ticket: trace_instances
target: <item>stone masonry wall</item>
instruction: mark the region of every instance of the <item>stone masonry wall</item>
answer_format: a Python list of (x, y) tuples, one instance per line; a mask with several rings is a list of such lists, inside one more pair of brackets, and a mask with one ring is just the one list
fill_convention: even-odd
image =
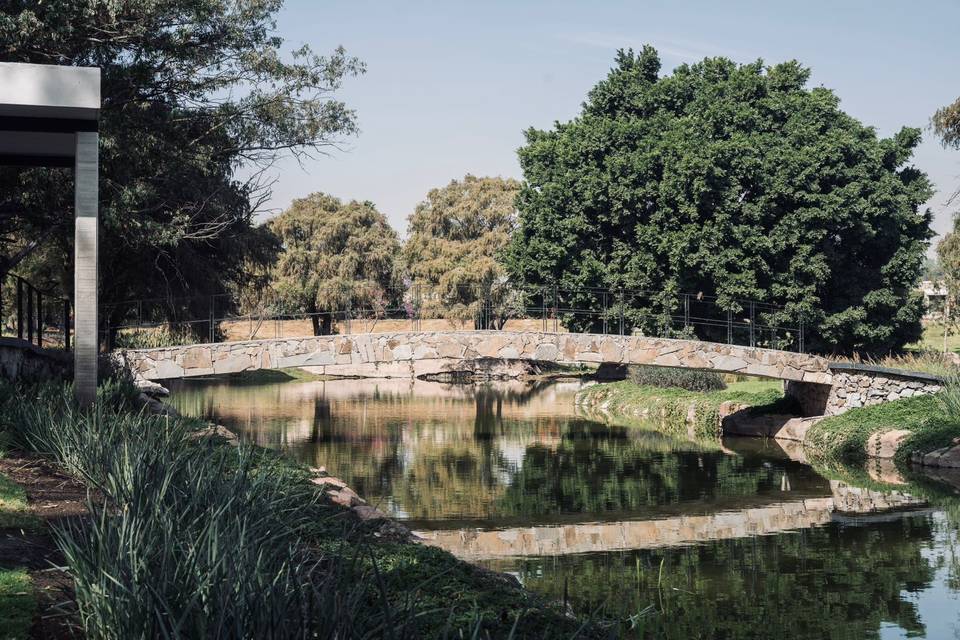
[(316, 373), (343, 374), (350, 371), (373, 377), (414, 377), (463, 371), (466, 363), (484, 360), (551, 362), (561, 364), (599, 363), (648, 365), (699, 369), (787, 380), (786, 393), (799, 399), (806, 415), (837, 414), (857, 406), (866, 406), (903, 397), (933, 393), (941, 389), (937, 380), (928, 376), (899, 375), (889, 371), (843, 368), (819, 356), (706, 342), (645, 337), (522, 331), (438, 331), (434, 332), (400, 332), (274, 339), (123, 351), (118, 354), (136, 373), (148, 380), (214, 375), (261, 369), (308, 367)]
[(11, 338), (0, 338), (0, 377), (10, 380), (42, 380), (67, 377), (72, 369), (72, 362), (70, 354), (45, 350), (32, 345), (25, 341)]
[(259, 369), (356, 365), (374, 365), (374, 370), (389, 376), (409, 376), (457, 370), (460, 362), (485, 359), (542, 361), (566, 364), (591, 363), (638, 364), (701, 369), (830, 385), (832, 379), (827, 360), (812, 355), (687, 340), (675, 340), (645, 337), (558, 333), (483, 331), (411, 332), (310, 337), (195, 345), (166, 348), (123, 351), (120, 355), (142, 377), (152, 380), (229, 373)]

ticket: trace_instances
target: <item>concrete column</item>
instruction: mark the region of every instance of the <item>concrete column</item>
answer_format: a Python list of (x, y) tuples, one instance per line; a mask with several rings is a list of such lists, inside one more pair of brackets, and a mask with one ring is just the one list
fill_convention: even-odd
[(97, 381), (98, 331), (98, 132), (78, 132), (76, 137), (75, 186), (75, 247), (74, 320), (75, 331), (74, 344), (74, 378), (75, 396), (81, 404), (86, 405), (95, 401)]

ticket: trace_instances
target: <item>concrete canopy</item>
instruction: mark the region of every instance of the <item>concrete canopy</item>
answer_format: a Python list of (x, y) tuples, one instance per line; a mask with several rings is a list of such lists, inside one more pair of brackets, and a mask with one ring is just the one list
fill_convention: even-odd
[(100, 107), (100, 69), (93, 68), (15, 63), (0, 63), (0, 164), (28, 166), (73, 167), (75, 174), (75, 240), (74, 325), (75, 393), (82, 403), (93, 402), (96, 391), (98, 343), (97, 297), (98, 203), (98, 123)]

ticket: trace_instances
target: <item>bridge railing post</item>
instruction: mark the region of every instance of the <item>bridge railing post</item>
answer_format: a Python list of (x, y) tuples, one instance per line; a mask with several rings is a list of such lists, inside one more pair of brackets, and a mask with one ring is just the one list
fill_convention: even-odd
[(554, 333), (558, 333), (558, 326), (559, 304), (559, 295), (558, 288), (555, 284), (553, 290), (553, 309), (554, 329)]
[(619, 299), (619, 335), (624, 336), (624, 308), (625, 302), (623, 289), (621, 288), (618, 295)]
[(215, 330), (214, 326), (215, 320), (215, 296), (211, 295), (209, 306), (209, 342), (214, 344), (215, 340)]
[(421, 284), (417, 283), (415, 290), (415, 303), (414, 310), (415, 327), (417, 331), (421, 330), (422, 299)]
[(43, 296), (41, 291), (36, 290), (37, 304), (36, 320), (37, 326), (37, 346), (42, 348), (43, 344), (43, 331), (44, 327), (43, 310)]
[(727, 343), (733, 345), (733, 314), (732, 309), (727, 309)]
[(606, 289), (602, 293), (603, 314), (602, 319), (602, 330), (603, 334), (608, 334), (608, 299), (607, 301), (608, 293)]
[(684, 294), (684, 301), (683, 299), (684, 307), (684, 329), (685, 335), (688, 330), (690, 325), (690, 298), (689, 294)]
[(27, 282), (27, 307), (26, 311), (27, 329), (27, 341), (32, 344), (34, 336), (34, 302), (33, 287)]
[(23, 329), (24, 322), (23, 321), (23, 315), (24, 311), (23, 306), (23, 282), (18, 276), (16, 279), (16, 288), (17, 326), (17, 337), (22, 340), (24, 332)]
[(755, 326), (755, 302), (750, 300), (749, 307), (749, 333), (750, 347), (753, 348), (756, 346)]
[(345, 331), (348, 336), (351, 332), (352, 308), (352, 296), (348, 296), (346, 301), (345, 320)]
[(547, 330), (547, 319), (546, 296), (546, 289), (542, 288), (540, 292), (541, 298), (542, 325), (542, 330), (545, 334)]
[(802, 317), (799, 319), (798, 340), (798, 349), (800, 353), (805, 353), (804, 334), (804, 321)]

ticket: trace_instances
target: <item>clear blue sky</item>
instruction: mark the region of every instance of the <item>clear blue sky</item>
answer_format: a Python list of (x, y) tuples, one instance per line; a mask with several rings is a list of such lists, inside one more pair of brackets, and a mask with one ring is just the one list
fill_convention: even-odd
[(904, 125), (925, 127), (924, 141), (913, 159), (916, 166), (927, 172), (939, 189), (932, 201), (938, 232), (949, 228), (950, 212), (943, 206), (949, 190), (960, 184), (960, 152), (942, 149), (927, 128), (932, 112), (960, 96), (960, 42), (955, 31), (960, 21), (960, 1), (787, 2), (547, 1), (446, 1), (288, 0), (277, 24), (290, 47), (304, 43), (323, 53), (340, 44), (367, 64), (367, 73), (346, 83), (339, 96), (357, 110), (362, 134), (348, 141), (346, 151), (299, 165), (292, 161), (281, 163), (272, 206), (280, 208), (313, 191), (373, 201), (403, 235), (408, 215), (429, 190), (467, 173), (522, 177), (516, 157), (526, 127), (542, 128), (575, 117), (588, 90), (610, 70), (616, 49), (651, 43), (660, 51), (664, 74), (680, 63), (720, 54), (745, 63), (760, 58), (769, 64), (795, 58), (812, 69), (811, 84), (829, 87), (841, 97), (843, 109), (888, 136)]

